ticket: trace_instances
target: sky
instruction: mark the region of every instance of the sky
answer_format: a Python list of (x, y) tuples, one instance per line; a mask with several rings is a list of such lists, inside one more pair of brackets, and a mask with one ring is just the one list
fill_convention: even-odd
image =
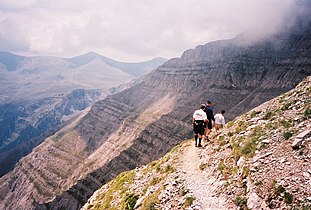
[(21, 55), (45, 55), (63, 57), (71, 57), (92, 51), (119, 61), (137, 62), (159, 57), (163, 57), (167, 59), (174, 57), (180, 57), (185, 50), (216, 40), (233, 38), (238, 34), (248, 32), (258, 39), (277, 32), (288, 26), (295, 16), (296, 0), (134, 0), (26, 0), (0, 0), (0, 51), (7, 51)]

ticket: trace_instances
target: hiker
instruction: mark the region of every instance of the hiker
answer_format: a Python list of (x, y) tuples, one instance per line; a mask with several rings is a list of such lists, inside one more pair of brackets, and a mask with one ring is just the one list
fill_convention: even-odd
[(201, 142), (202, 138), (204, 134), (205, 123), (207, 122), (207, 117), (205, 111), (204, 113), (205, 106), (203, 103), (200, 107), (200, 109), (196, 110), (193, 115), (192, 122), (195, 138), (195, 146), (198, 147), (202, 147)]
[(207, 116), (208, 122), (207, 121), (204, 135), (206, 141), (209, 141), (208, 135), (209, 135), (212, 129), (213, 125), (213, 124), (215, 121), (213, 112), (212, 103), (211, 101), (207, 101), (206, 104), (206, 106), (204, 110)]
[(219, 135), (220, 133), (220, 129), (222, 129), (225, 125), (225, 117), (224, 119), (225, 110), (221, 110), (221, 112), (216, 114), (214, 117), (215, 121), (215, 125), (216, 133), (215, 137)]

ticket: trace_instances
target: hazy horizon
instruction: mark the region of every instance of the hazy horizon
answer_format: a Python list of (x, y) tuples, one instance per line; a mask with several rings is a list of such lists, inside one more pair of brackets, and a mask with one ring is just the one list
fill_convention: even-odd
[(221, 0), (216, 2), (211, 0), (177, 0), (161, 1), (140, 0), (133, 3), (128, 0), (105, 1), (95, 0), (70, 0), (66, 1), (56, 0), (27, 0), (23, 1), (11, 0), (0, 0), (0, 51), (8, 51), (19, 55), (32, 56), (41, 55), (63, 57), (72, 57), (92, 51), (116, 60), (127, 62), (136, 62), (161, 57), (168, 59), (181, 56), (182, 52), (195, 46), (222, 39), (229, 39), (246, 32), (252, 34), (254, 40), (276, 33), (290, 26), (297, 14), (297, 0), (235, 0), (229, 1)]

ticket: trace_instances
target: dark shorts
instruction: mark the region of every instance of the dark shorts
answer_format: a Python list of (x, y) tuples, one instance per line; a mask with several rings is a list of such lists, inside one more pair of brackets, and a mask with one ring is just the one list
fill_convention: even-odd
[(196, 121), (195, 121), (194, 125), (194, 129), (193, 129), (195, 134), (198, 134), (203, 135), (204, 133), (204, 131), (205, 125), (203, 121), (198, 121), (200, 122)]
[(205, 124), (205, 128), (210, 129), (212, 129), (212, 120), (210, 120), (206, 123)]

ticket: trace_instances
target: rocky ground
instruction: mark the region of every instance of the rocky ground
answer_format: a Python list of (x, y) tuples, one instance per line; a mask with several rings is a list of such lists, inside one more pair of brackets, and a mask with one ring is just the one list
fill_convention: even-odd
[(311, 208), (311, 96), (311, 77), (309, 77), (293, 90), (254, 109), (233, 121), (228, 123), (225, 129), (216, 137), (215, 130), (212, 134), (210, 142), (205, 142), (204, 148), (195, 148), (193, 140), (187, 141), (176, 147), (164, 157), (141, 168), (120, 174), (117, 178), (105, 185), (93, 195), (83, 209), (202, 209), (206, 210), (215, 209), (299, 209), (306, 210)]

